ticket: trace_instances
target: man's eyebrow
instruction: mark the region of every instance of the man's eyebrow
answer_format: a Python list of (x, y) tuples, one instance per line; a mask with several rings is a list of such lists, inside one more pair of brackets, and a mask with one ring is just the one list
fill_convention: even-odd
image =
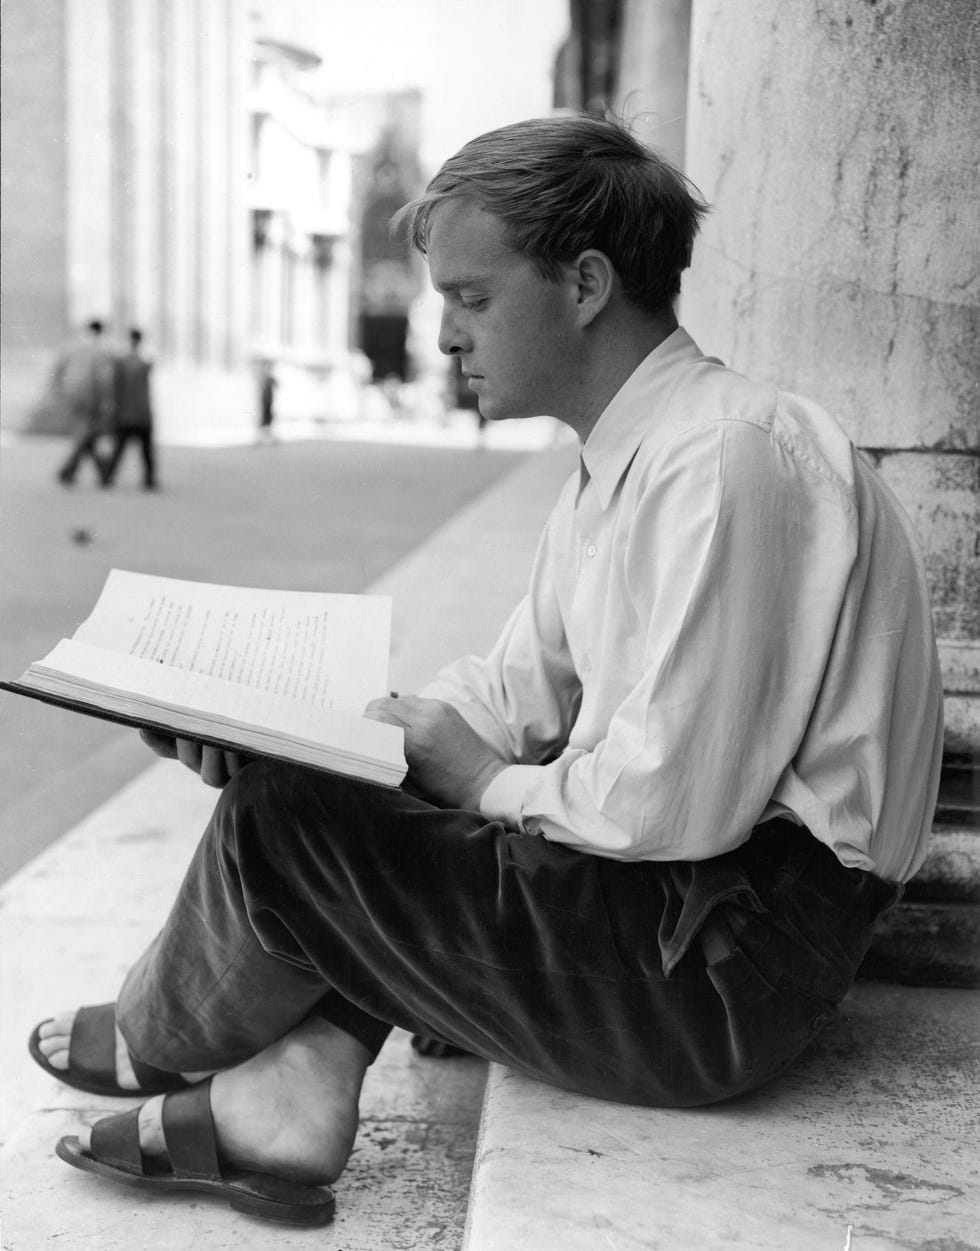
[(464, 275), (443, 281), (436, 281), (432, 284), (438, 292), (445, 293), (455, 292), (465, 288), (486, 284), (486, 276), (475, 275)]

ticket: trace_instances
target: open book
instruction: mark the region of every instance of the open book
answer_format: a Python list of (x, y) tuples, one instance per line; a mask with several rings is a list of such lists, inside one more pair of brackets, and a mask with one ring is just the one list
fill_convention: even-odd
[(391, 605), (389, 597), (240, 588), (112, 570), (90, 616), (43, 659), (32, 664), (17, 681), (0, 682), (2, 688), (93, 715), (251, 754), (275, 757), (386, 785), (397, 786), (406, 773), (402, 730), (361, 716), (368, 701), (387, 693)]

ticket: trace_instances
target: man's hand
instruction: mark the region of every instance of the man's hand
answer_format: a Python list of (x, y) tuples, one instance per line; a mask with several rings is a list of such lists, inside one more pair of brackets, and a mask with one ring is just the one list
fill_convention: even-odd
[(165, 758), (176, 759), (198, 774), (205, 783), (211, 786), (221, 788), (249, 762), (250, 757), (188, 740), (165, 735), (146, 729), (140, 729), (140, 738), (158, 755)]
[(424, 794), (444, 806), (479, 811), (479, 801), (485, 789), (506, 764), (469, 726), (453, 707), (441, 701), (414, 696), (393, 696), (372, 701), (364, 712), (367, 717), (403, 727), (405, 731), (405, 752), (412, 780)]

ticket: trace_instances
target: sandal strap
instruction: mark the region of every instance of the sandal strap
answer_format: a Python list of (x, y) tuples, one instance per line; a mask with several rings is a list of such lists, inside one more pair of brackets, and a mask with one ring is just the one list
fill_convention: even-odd
[(221, 1179), (221, 1171), (218, 1159), (210, 1099), (211, 1078), (185, 1089), (165, 1096), (162, 1111), (163, 1133), (173, 1173), (177, 1178)]
[(129, 1111), (103, 1118), (96, 1122), (91, 1131), (91, 1154), (99, 1161), (116, 1167), (123, 1171), (141, 1177), (145, 1172), (143, 1156), (140, 1149), (138, 1123), (139, 1107)]
[[(78, 1010), (74, 1019), (69, 1047), (69, 1070), (72, 1076), (107, 1087), (116, 1085), (116, 1003), (108, 1003), (103, 1005), (83, 1007)], [(131, 1093), (137, 1096), (142, 1089), (162, 1093), (169, 1090), (180, 1090), (187, 1084), (178, 1073), (171, 1073), (139, 1060), (129, 1051), (129, 1060), (139, 1088)]]
[(115, 1054), (115, 1005), (113, 1003), (80, 1008), (77, 1012), (72, 1027), (69, 1048), (69, 1074), (89, 1082), (114, 1083), (116, 1079)]

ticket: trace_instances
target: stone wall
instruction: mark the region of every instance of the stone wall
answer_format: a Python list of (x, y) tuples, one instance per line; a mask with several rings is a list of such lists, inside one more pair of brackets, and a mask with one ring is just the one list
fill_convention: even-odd
[(975, 140), (980, 131), (980, 14), (972, 0), (901, 1), (884, 4), (853, 0), (788, 5), (762, 0), (744, 8), (715, 0), (696, 0), (693, 11), (686, 169), (714, 206), (685, 286), (684, 319), (703, 346), (738, 368), (816, 398), (840, 419), (859, 446), (868, 449), (911, 514), (923, 546), (940, 640), (962, 644), (980, 639), (980, 226), (980, 171)]

